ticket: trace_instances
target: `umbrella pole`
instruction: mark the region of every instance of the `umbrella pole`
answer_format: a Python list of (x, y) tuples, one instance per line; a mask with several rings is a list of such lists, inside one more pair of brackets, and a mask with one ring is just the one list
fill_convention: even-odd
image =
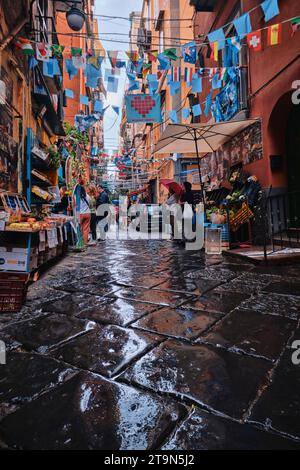
[(197, 158), (197, 162), (199, 175), (199, 179), (201, 191), (202, 200), (205, 210), (205, 204), (204, 193), (202, 177), (200, 165), (200, 161), (198, 148), (197, 137), (196, 131), (194, 131), (194, 137), (196, 152)]

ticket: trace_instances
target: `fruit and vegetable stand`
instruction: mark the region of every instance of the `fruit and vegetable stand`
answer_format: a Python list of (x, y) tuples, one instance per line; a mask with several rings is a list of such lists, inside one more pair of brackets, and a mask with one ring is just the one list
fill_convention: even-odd
[(26, 199), (20, 195), (4, 192), (0, 194), (3, 209), (0, 213), (0, 311), (18, 311), (26, 297), (26, 287), (30, 279), (37, 278), (39, 271), (45, 268), (49, 262), (61, 256), (68, 250), (68, 232), (67, 225), (73, 218), (60, 214), (50, 214), (44, 209), (45, 215), (38, 220), (29, 209)]

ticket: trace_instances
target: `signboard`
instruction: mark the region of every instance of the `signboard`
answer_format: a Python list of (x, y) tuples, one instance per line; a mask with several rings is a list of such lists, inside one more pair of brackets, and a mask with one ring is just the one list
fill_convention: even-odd
[(161, 110), (161, 99), (160, 95), (135, 94), (133, 95), (128, 95), (125, 97), (126, 109), (127, 122), (130, 123), (138, 122), (143, 123), (159, 123), (162, 121)]

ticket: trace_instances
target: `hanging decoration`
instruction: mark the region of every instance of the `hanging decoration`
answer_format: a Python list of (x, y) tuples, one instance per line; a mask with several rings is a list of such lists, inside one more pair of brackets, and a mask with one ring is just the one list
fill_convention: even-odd
[(125, 98), (126, 110), (127, 122), (136, 122), (157, 123), (162, 121), (161, 112), (161, 107), (160, 109), (161, 102), (160, 95), (158, 94), (152, 96), (144, 94), (137, 94), (133, 95), (127, 95)]

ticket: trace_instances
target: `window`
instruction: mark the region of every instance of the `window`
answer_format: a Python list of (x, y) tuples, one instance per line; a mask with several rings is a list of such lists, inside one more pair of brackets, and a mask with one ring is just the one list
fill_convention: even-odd
[(164, 32), (161, 28), (159, 31), (159, 52), (162, 53), (164, 49)]

